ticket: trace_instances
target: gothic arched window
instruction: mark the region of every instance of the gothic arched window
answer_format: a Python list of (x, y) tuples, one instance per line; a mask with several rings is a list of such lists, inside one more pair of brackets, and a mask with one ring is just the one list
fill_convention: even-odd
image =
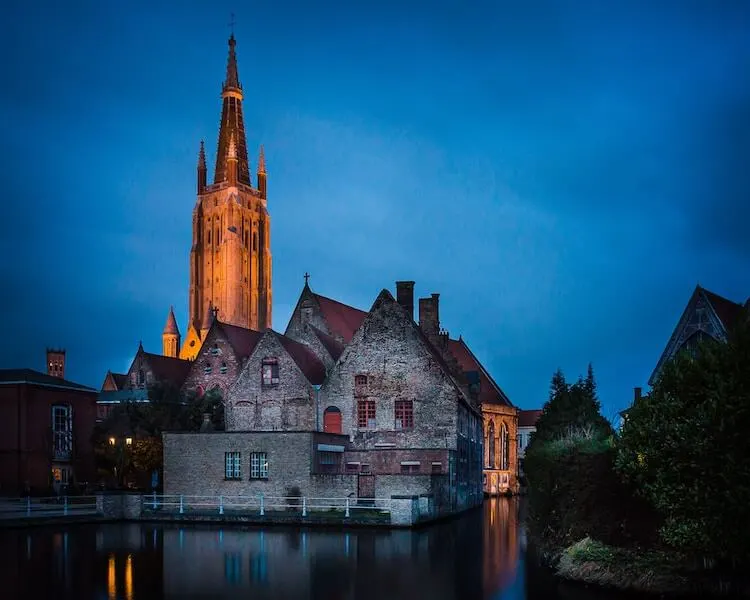
[(506, 425), (503, 423), (501, 427), (500, 439), (501, 449), (501, 463), (500, 468), (503, 470), (509, 470), (509, 434)]
[(490, 420), (490, 424), (488, 430), (488, 459), (487, 463), (490, 468), (495, 468), (495, 433), (494, 422)]

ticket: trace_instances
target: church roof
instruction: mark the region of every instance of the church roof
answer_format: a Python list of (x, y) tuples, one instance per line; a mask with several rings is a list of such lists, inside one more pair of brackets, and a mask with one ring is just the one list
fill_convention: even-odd
[(264, 333), (253, 330), (221, 322), (216, 322), (223, 332), (228, 342), (234, 351), (236, 356), (240, 358), (244, 358), (249, 357), (262, 337)]
[(20, 384), (35, 385), (45, 387), (75, 390), (98, 393), (95, 389), (57, 377), (46, 374), (32, 369), (25, 368), (23, 369), (0, 369), (0, 385), (7, 385)]
[(492, 378), (487, 371), (471, 351), (463, 339), (448, 341), (448, 349), (455, 358), (463, 371), (468, 372), (474, 371), (479, 373), (480, 390), (479, 395), (479, 401), (483, 404), (500, 404), (509, 406), (513, 406), (511, 402), (500, 387)]
[(150, 353), (142, 352), (147, 361), (153, 373), (155, 380), (159, 382), (170, 382), (177, 387), (181, 387), (189, 372), (191, 365), (191, 361)]
[(333, 334), (342, 338), (344, 342), (348, 344), (366, 316), (367, 312), (342, 303), (333, 299), (313, 293), (313, 295), (319, 305), (321, 313), (327, 324), (330, 330)]
[(734, 325), (743, 312), (743, 305), (729, 300), (702, 287), (698, 286), (698, 289), (702, 290), (706, 298), (709, 302), (714, 310), (717, 316), (721, 321), (726, 331), (729, 331)]
[(316, 336), (320, 341), (334, 361), (337, 360), (343, 351), (345, 346), (333, 337), (321, 331), (315, 327), (311, 327)]
[(322, 384), (326, 376), (326, 370), (324, 365), (311, 349), (305, 345), (277, 332), (273, 332), (277, 337), (281, 344), (297, 364), (310, 383), (316, 385)]

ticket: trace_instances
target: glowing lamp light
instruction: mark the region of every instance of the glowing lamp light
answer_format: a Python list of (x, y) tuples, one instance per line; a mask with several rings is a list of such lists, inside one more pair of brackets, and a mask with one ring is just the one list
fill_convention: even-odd
[(110, 437), (109, 440), (109, 444), (113, 446), (115, 445), (115, 439), (114, 437)]
[(125, 439), (126, 445), (132, 445), (133, 440), (132, 437), (128, 437)]

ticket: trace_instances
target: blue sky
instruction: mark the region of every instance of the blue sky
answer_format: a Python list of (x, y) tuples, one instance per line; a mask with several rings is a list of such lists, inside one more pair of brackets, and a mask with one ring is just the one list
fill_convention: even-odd
[(266, 145), (274, 270), (274, 327), (282, 332), (309, 270), (314, 291), (366, 309), (396, 279), (415, 279), (417, 295), (441, 292), (441, 322), (455, 336), (461, 333), (517, 406), (534, 408), (545, 402), (551, 373), (560, 366), (571, 379), (594, 363), (606, 416), (629, 404), (634, 385), (644, 385), (696, 282), (739, 302), (750, 296), (750, 24), (749, 2), (668, 2), (311, 2), (279, 0), (272, 2), (101, 3), (15, 2), (3, 17), (0, 113), (4, 142), (0, 147), (4, 216), (0, 221), (0, 307), (6, 316), (0, 366), (43, 368), (46, 345), (67, 347), (69, 378), (98, 387), (107, 369), (125, 371), (139, 343), (156, 352), (170, 303), (184, 332), (186, 323), (189, 251), (198, 141), (206, 138), (210, 173), (215, 155), (230, 12), (235, 11), (237, 47), (249, 148)]

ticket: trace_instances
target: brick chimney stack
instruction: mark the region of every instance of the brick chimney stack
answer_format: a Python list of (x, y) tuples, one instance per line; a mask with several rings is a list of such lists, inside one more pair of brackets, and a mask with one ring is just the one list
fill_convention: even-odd
[(430, 298), (419, 298), (419, 325), (423, 332), (428, 336), (437, 336), (440, 332), (439, 309), (439, 293), (433, 293)]
[(414, 319), (414, 289), (415, 281), (396, 281), (397, 301), (407, 312), (412, 320)]
[(65, 349), (57, 349), (47, 348), (47, 374), (51, 376), (58, 377), (64, 380), (65, 374), (65, 365), (66, 353)]

